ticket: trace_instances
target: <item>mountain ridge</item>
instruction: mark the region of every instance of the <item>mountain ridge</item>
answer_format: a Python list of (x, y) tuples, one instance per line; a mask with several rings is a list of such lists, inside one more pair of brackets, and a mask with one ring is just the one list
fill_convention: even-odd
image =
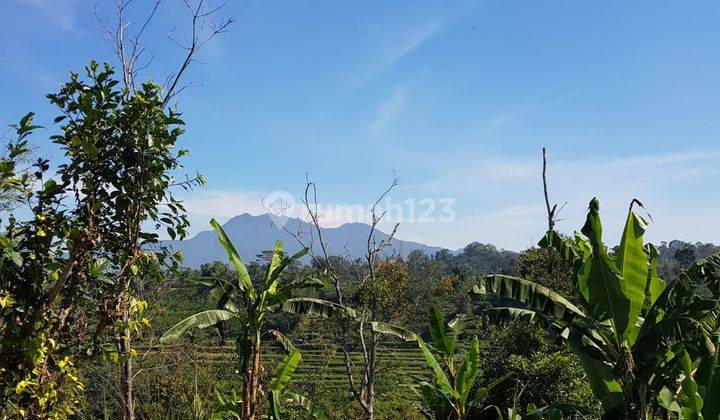
[[(227, 220), (222, 226), (243, 260), (247, 262), (255, 261), (262, 252), (273, 248), (277, 240), (282, 242), (287, 253), (291, 255), (300, 250), (301, 246), (296, 238), (276, 222), (276, 218), (268, 214), (256, 215), (242, 213)], [(320, 229), (331, 255), (339, 255), (351, 259), (362, 258), (367, 252), (367, 240), (371, 227), (365, 223), (353, 222), (334, 227)], [(227, 254), (217, 241), (215, 232), (211, 230), (198, 232), (195, 236), (182, 241), (162, 240), (161, 245), (183, 252), (184, 258), (183, 266), (197, 269), (201, 264), (216, 261), (226, 261)], [(394, 255), (405, 257), (412, 252), (418, 250), (428, 255), (432, 255), (446, 248), (428, 245), (417, 242), (392, 238), (389, 246), (381, 250), (381, 256)], [(296, 218), (285, 217), (281, 219), (287, 229), (301, 234), (305, 242), (314, 244), (315, 249), (319, 246), (314, 227), (309, 223)], [(376, 229), (375, 234), (377, 242), (388, 240), (389, 234)], [(307, 255), (302, 261), (307, 263), (310, 259)]]

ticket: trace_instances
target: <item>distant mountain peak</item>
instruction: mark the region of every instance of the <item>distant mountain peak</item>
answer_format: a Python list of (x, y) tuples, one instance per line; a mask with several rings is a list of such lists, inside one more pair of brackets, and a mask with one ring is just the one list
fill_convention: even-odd
[[(246, 262), (254, 261), (263, 251), (272, 249), (276, 240), (283, 242), (287, 253), (292, 254), (300, 250), (301, 246), (295, 238), (276, 222), (284, 224), (289, 230), (302, 232), (309, 240), (309, 235), (315, 236), (314, 228), (310, 223), (297, 219), (283, 216), (277, 217), (268, 214), (252, 215), (246, 212), (231, 218), (223, 224), (223, 228), (235, 246), (238, 252)], [(331, 228), (320, 228), (331, 254), (345, 256), (351, 259), (361, 258), (366, 254), (367, 235), (371, 227), (365, 223), (354, 222)], [(191, 238), (181, 241), (164, 241), (163, 245), (168, 245), (183, 252), (185, 266), (196, 268), (203, 263), (226, 260), (226, 253), (218, 243), (215, 235), (208, 231), (203, 231)], [(383, 250), (383, 255), (397, 255), (406, 256), (417, 249), (431, 256), (443, 248), (429, 246), (424, 244), (392, 238), (390, 247)], [(377, 241), (389, 239), (389, 235), (376, 229)], [(315, 239), (312, 244), (319, 245)]]

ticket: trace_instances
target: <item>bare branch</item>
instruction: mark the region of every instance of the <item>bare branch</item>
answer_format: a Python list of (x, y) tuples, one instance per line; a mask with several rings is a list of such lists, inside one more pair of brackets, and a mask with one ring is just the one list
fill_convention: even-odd
[[(186, 85), (178, 89), (178, 84), (183, 75), (194, 60), (193, 57), (203, 46), (217, 35), (226, 32), (231, 24), (234, 23), (234, 18), (229, 18), (214, 22), (210, 17), (221, 9), (224, 4), (214, 8), (204, 9), (204, 0), (199, 0), (196, 7), (192, 7), (190, 0), (184, 0), (185, 6), (191, 15), (191, 37), (189, 46), (185, 46), (174, 39), (170, 32), (167, 37), (178, 46), (186, 51), (185, 58), (180, 66), (178, 71), (171, 77), (166, 85), (167, 89), (163, 105), (166, 106), (173, 97), (183, 90), (192, 85)], [(207, 25), (209, 32), (204, 35), (200, 34)]]
[[(139, 73), (148, 68), (152, 62), (152, 57), (144, 64), (139, 64), (141, 58), (146, 50), (142, 45), (142, 37), (158, 12), (163, 0), (154, 0), (152, 8), (137, 30), (133, 34), (131, 28), (135, 24), (127, 19), (127, 10), (133, 0), (113, 0), (116, 16), (115, 21), (102, 19), (96, 5), (91, 7), (91, 11), (103, 30), (103, 36), (117, 57), (123, 74), (123, 81), (129, 93), (136, 90), (135, 82)], [(184, 4), (190, 16), (191, 25), (190, 32), (190, 40), (187, 44), (177, 41), (173, 35), (175, 27), (167, 34), (167, 38), (178, 47), (185, 51), (182, 62), (177, 71), (169, 73), (166, 77), (164, 85), (166, 89), (163, 106), (167, 106), (171, 99), (187, 88), (202, 85), (190, 82), (186, 84), (179, 83), (192, 63), (198, 62), (194, 57), (203, 46), (218, 34), (226, 32), (234, 21), (233, 17), (216, 21), (212, 18), (225, 6), (208, 7), (205, 0), (199, 0), (195, 3), (189, 0), (184, 0)]]
[(558, 210), (557, 204), (550, 205), (547, 180), (547, 164), (546, 149), (544, 146), (542, 149), (543, 160), (542, 173), (543, 190), (544, 192), (544, 198), (546, 206), (548, 226), (548, 231), (552, 231), (557, 221), (560, 221), (557, 218), (560, 212), (565, 206), (567, 203), (566, 201)]

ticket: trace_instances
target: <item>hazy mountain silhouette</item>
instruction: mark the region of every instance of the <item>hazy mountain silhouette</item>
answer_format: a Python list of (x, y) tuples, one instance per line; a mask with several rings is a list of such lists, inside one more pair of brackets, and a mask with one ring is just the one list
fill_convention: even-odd
[[(301, 246), (293, 236), (275, 223), (275, 219), (267, 214), (256, 216), (245, 213), (229, 220), (222, 226), (241, 256), (247, 262), (254, 261), (262, 251), (271, 250), (277, 240), (282, 241), (288, 254), (292, 254), (300, 250)], [(335, 228), (322, 228), (322, 234), (331, 255), (340, 255), (352, 259), (361, 258), (366, 254), (367, 242), (370, 226), (362, 223), (348, 223)], [(164, 241), (163, 245), (170, 245), (184, 254), (184, 266), (196, 268), (207, 262), (227, 260), (227, 255), (218, 242), (214, 231), (208, 230), (199, 233), (192, 238), (181, 241)], [(383, 255), (392, 254), (406, 256), (417, 249), (429, 255), (439, 252), (442, 248), (394, 238), (391, 242), (391, 247), (383, 249)], [(285, 218), (286, 227), (293, 232), (303, 232), (308, 244), (310, 241), (309, 232), (314, 232), (309, 223), (297, 219)], [(376, 230), (376, 241), (386, 240), (390, 235)], [(316, 252), (321, 252), (315, 235), (314, 245)], [(305, 263), (310, 260), (306, 256)]]

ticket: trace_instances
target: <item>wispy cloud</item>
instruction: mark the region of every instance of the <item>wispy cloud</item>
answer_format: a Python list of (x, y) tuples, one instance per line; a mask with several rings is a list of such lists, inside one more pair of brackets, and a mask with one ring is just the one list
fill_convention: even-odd
[(395, 65), (424, 44), (443, 29), (451, 18), (434, 18), (426, 21), (405, 26), (400, 25), (399, 29), (395, 26), (390, 30), (377, 37), (377, 45), (372, 52), (365, 69), (353, 72), (356, 76), (348, 85), (348, 90), (353, 91), (370, 82)]
[(76, 24), (77, 18), (77, 11), (80, 4), (80, 0), (15, 0), (15, 2), (32, 8), (35, 10), (54, 25), (65, 31), (72, 31), (77, 30)]
[(408, 29), (407, 32), (400, 34), (393, 40), (386, 44), (373, 68), (370, 73), (370, 77), (379, 73), (392, 66), (416, 49), (441, 30), (447, 22), (446, 20), (433, 20)]
[(574, 99), (580, 95), (579, 91), (565, 93), (533, 104), (523, 104), (516, 107), (516, 108), (505, 111), (484, 119), (484, 125), (490, 129), (496, 129), (511, 123), (519, 119)]
[(369, 125), (369, 128), (371, 132), (376, 134), (384, 131), (389, 124), (400, 114), (405, 106), (412, 89), (416, 82), (403, 83), (395, 88), (389, 98), (382, 102), (378, 108), (376, 113)]

